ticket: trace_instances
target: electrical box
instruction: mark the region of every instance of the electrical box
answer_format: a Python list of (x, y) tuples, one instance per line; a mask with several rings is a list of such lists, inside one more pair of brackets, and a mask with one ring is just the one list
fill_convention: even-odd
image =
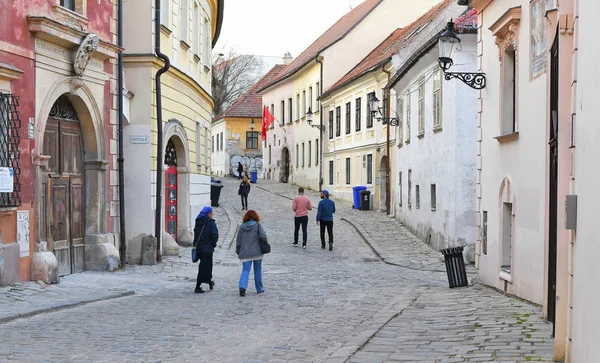
[(566, 195), (565, 202), (565, 228), (568, 230), (575, 230), (577, 223), (577, 195)]

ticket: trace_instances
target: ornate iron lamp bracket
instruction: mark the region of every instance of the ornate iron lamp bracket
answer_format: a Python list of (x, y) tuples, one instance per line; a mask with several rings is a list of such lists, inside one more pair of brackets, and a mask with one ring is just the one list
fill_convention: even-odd
[(445, 80), (450, 80), (453, 78), (459, 79), (470, 87), (474, 89), (482, 89), (486, 87), (486, 77), (485, 73), (479, 73), (457, 72), (444, 72), (444, 76)]

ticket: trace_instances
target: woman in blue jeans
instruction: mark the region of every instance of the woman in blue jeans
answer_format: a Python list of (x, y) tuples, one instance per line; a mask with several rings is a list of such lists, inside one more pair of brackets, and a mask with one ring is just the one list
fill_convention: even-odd
[(262, 261), (263, 255), (260, 246), (260, 240), (267, 241), (267, 235), (260, 223), (260, 217), (256, 211), (252, 210), (248, 210), (243, 217), (242, 224), (238, 230), (236, 244), (236, 252), (243, 265), (243, 269), (239, 281), (239, 292), (240, 296), (244, 296), (248, 286), (248, 281), (251, 267), (254, 265), (254, 273), (255, 287), (258, 294), (264, 292), (262, 280)]

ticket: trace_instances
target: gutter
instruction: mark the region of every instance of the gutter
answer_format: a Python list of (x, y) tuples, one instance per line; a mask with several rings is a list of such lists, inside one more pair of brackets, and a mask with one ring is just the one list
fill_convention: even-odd
[[(383, 88), (383, 92), (386, 93), (385, 101), (385, 114), (384, 116), (387, 121), (386, 140), (386, 203), (386, 214), (389, 215), (390, 213), (390, 194), (391, 190), (390, 179), (390, 157), (391, 159), (390, 150), (390, 131), (391, 127), (390, 122), (390, 97), (391, 93), (389, 88)], [(391, 72), (386, 70), (384, 64), (381, 70), (388, 75), (388, 84), (391, 76)]]
[[(323, 114), (322, 103), (319, 101), (320, 97), (316, 100), (319, 102), (320, 120), (320, 125), (319, 129), (320, 133), (320, 137), (319, 141), (320, 145), (320, 152), (319, 159), (320, 157), (319, 166), (319, 191), (322, 191), (323, 179), (323, 136), (324, 132), (323, 119)], [(319, 56), (321, 52), (318, 52), (314, 59), (318, 63), (320, 64), (320, 73), (319, 94), (323, 93), (322, 92), (323, 86), (323, 61), (319, 60)]]
[(119, 249), (121, 269), (125, 270), (127, 262), (126, 229), (125, 207), (124, 168), (124, 152), (123, 129), (123, 115), (124, 111), (123, 96), (124, 75), (123, 64), (123, 0), (118, 0), (117, 19), (117, 44), (120, 49), (118, 53), (118, 65), (117, 69), (118, 73), (118, 92), (117, 90), (118, 105), (117, 109), (118, 115), (118, 171), (119, 211), (119, 230), (120, 244)]

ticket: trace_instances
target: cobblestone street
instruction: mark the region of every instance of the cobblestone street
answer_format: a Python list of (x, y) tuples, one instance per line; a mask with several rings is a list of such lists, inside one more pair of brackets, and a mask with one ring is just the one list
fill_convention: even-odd
[[(87, 272), (62, 278), (59, 285), (46, 285), (30, 282), (0, 289), (0, 336), (4, 337), (0, 349), (0, 361), (46, 362), (50, 361), (89, 362), (364, 362), (407, 361), (420, 362), (551, 361), (553, 349), (552, 326), (541, 319), (541, 308), (480, 285), (449, 290), (442, 255), (416, 239), (395, 220), (380, 212), (352, 210), (350, 203), (336, 200), (333, 252), (321, 249), (315, 222), (316, 209), (309, 213), (309, 233), (307, 249), (293, 247), (293, 214), (290, 201), (297, 192), (292, 186), (259, 180), (250, 193), (248, 208), (258, 210), (272, 246), (272, 253), (265, 257), (263, 265), (265, 294), (256, 294), (252, 280), (245, 298), (239, 296), (237, 284), (241, 267), (232, 245), (243, 212), (237, 194), (237, 180), (224, 179), (219, 208), (214, 208), (220, 234), (214, 269), (215, 290), (202, 294), (193, 294), (197, 265), (190, 262), (190, 248), (181, 248), (179, 257), (165, 257), (162, 264), (153, 266), (128, 266), (127, 270), (111, 273)], [(307, 195), (316, 207), (319, 193), (308, 191)], [(476, 271), (468, 266), (470, 279)]]

